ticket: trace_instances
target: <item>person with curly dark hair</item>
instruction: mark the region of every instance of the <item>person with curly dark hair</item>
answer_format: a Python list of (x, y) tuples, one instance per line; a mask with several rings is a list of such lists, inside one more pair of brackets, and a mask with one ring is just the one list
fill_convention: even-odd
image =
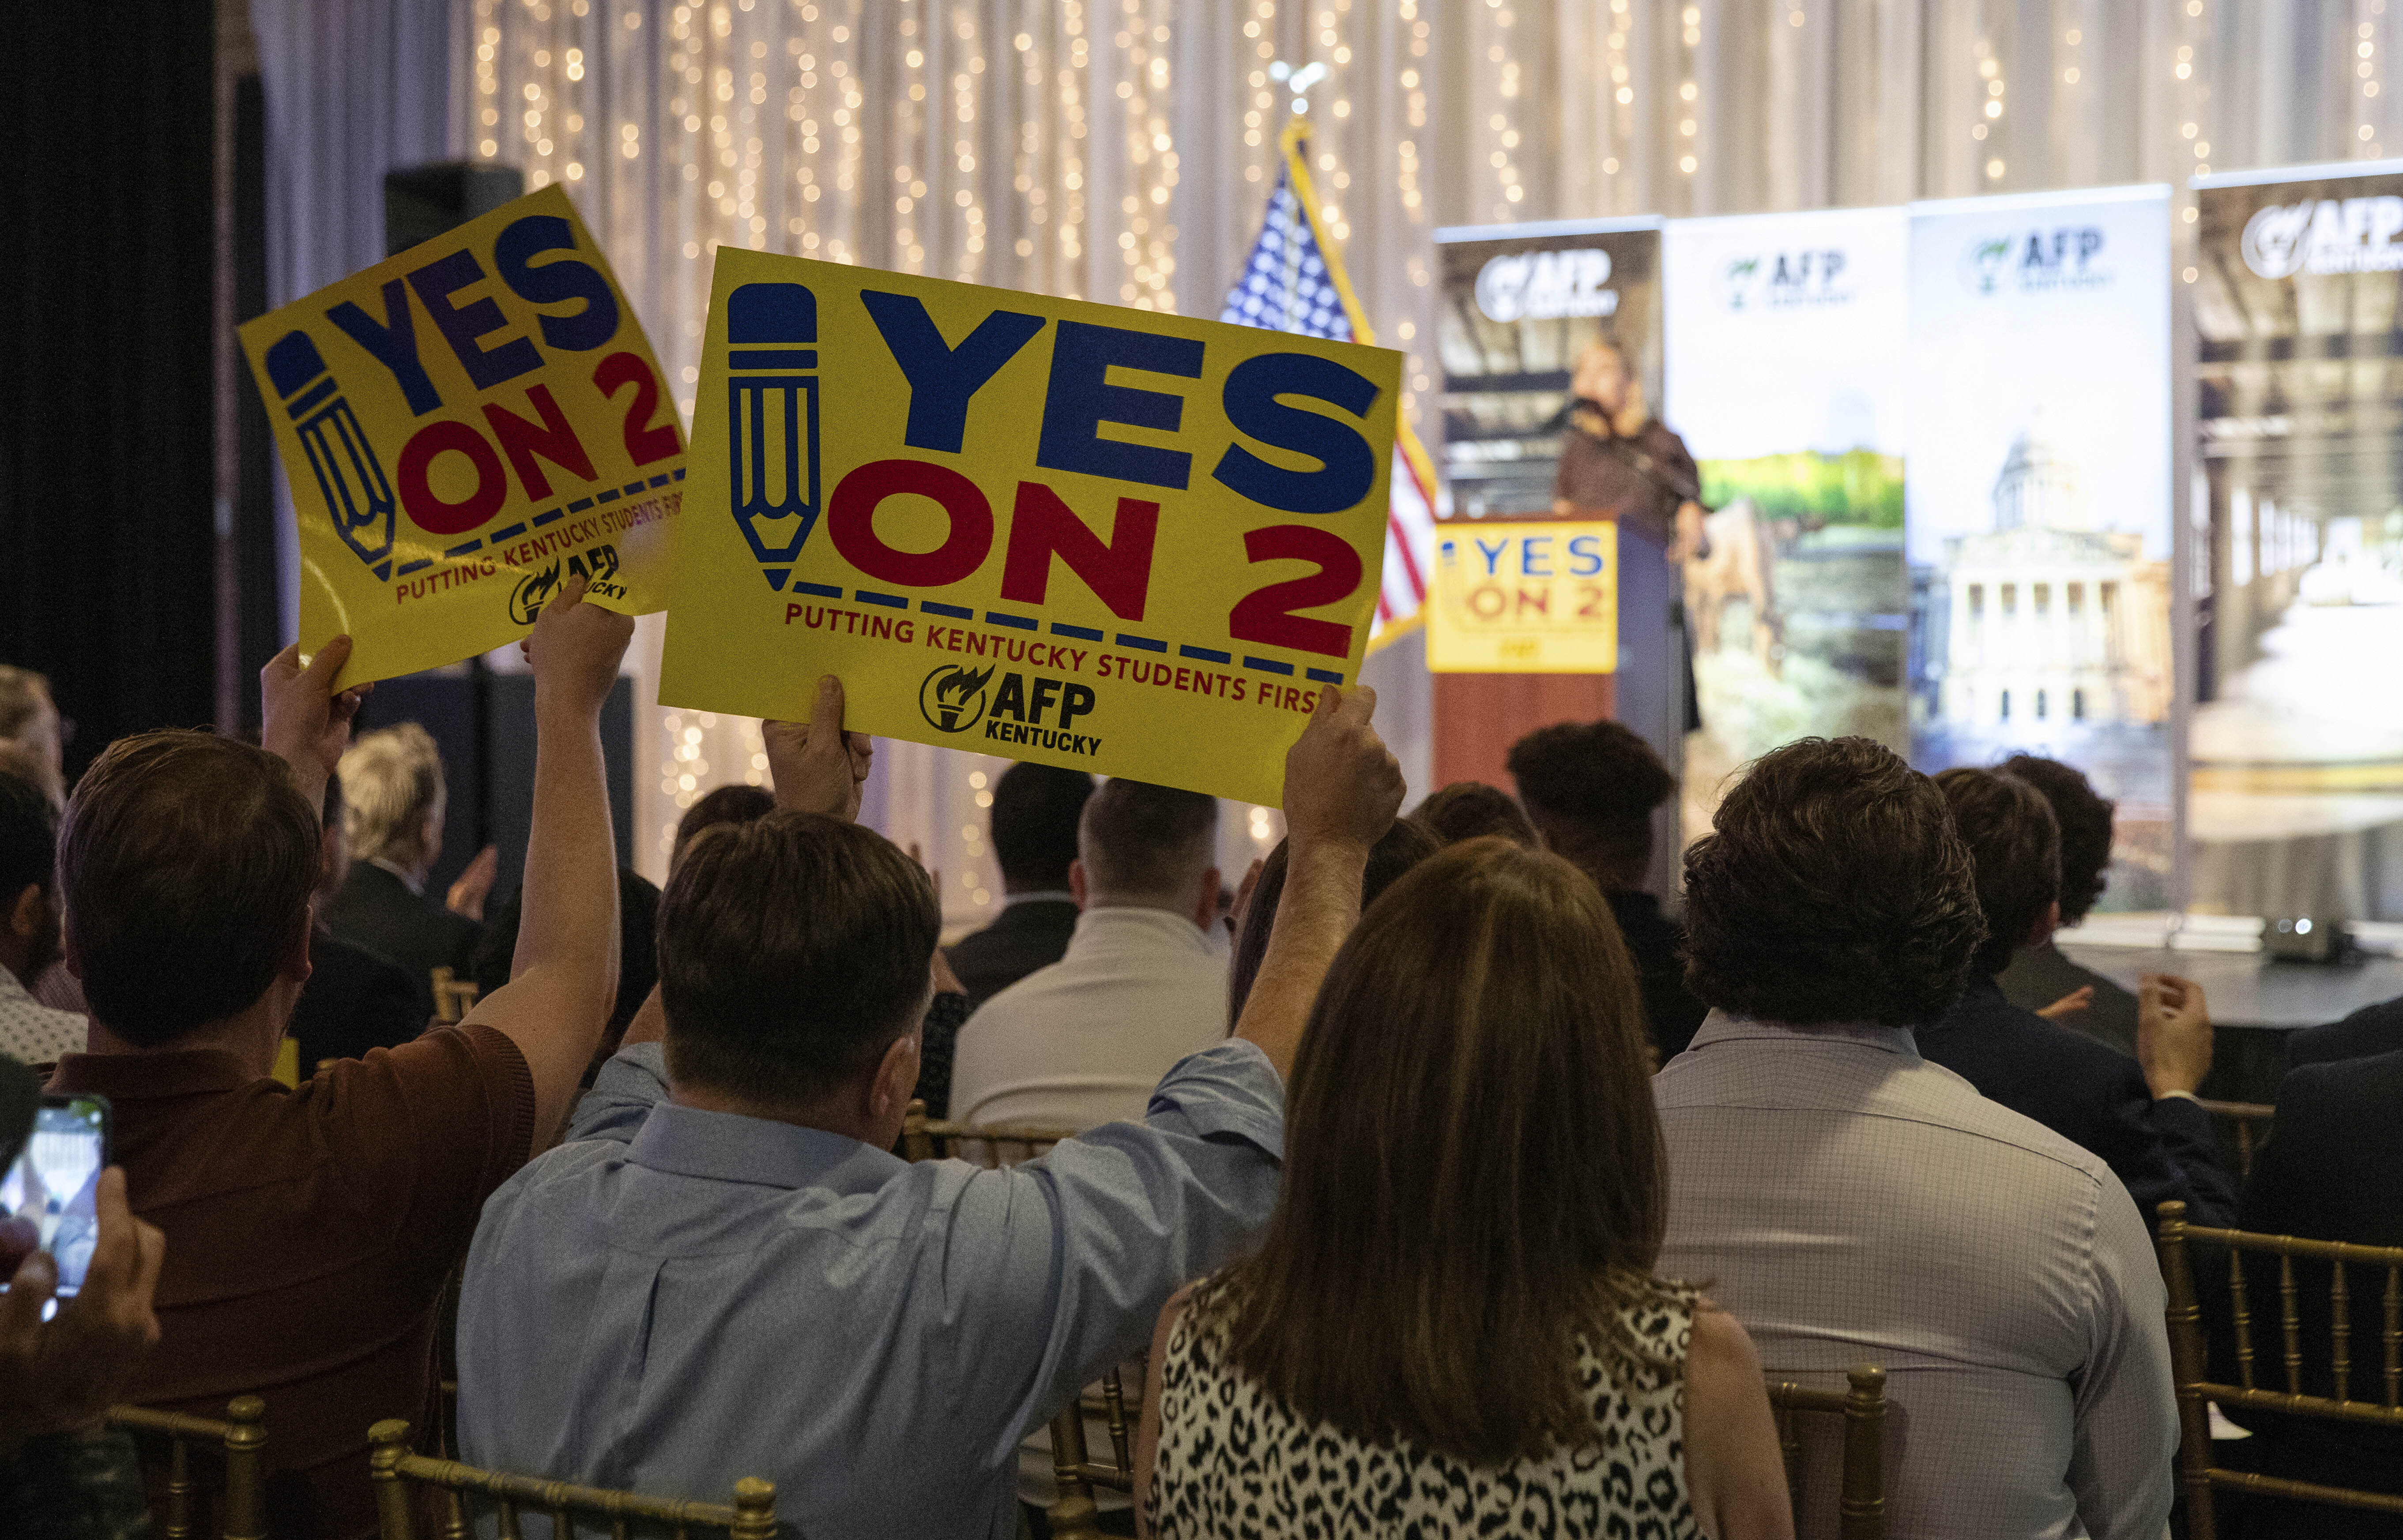
[[(2110, 1046), (2132, 1059), (2136, 1056), (2137, 996), (2111, 979), (2069, 959), (2049, 936), (2043, 943), (2021, 948), (1997, 979), (2007, 1001)], [(2113, 844), (2115, 802), (2101, 796), (2083, 773), (2060, 760), (2016, 754), (1998, 768), (2034, 786), (2049, 803), (2060, 831), (2060, 924), (2063, 929), (2079, 923), (2106, 889)]]
[[(1671, 1175), (1662, 1274), (1716, 1280), (1713, 1295), (1750, 1328), (1771, 1377), (1840, 1386), (1845, 1368), (1873, 1362), (1909, 1421), (1908, 1445), (1888, 1454), (1885, 1514), (1893, 1533), (1967, 1540), (2083, 1533), (2101, 1540), (2159, 1540), (2172, 1505), (2177, 1430), (2160, 1277), (2146, 1223), (2106, 1162), (1921, 1057), (1913, 1034), (1942, 1019), (1962, 996), (1986, 930), (1970, 853), (1937, 784), (1870, 739), (1799, 740), (1757, 761), (1685, 857), (1689, 985), (1713, 1009), (1689, 1048), (1653, 1080)], [(1835, 1479), (1833, 1439), (1804, 1447), (1818, 1481)]]
[(1524, 808), (1510, 794), (1479, 781), (1465, 780), (1449, 784), (1428, 796), (1408, 818), (1425, 831), (1442, 847), (1474, 838), (1496, 835), (1528, 850), (1538, 847), (1539, 837)]
[(1637, 969), (1648, 1035), (1662, 1063), (1685, 1049), (1702, 1021), (1706, 1008), (1686, 987), (1682, 930), (1642, 884), (1653, 853), (1653, 812), (1675, 794), (1677, 782), (1645, 739), (1619, 722), (1603, 721), (1548, 725), (1518, 740), (1506, 759), (1522, 803), (1546, 846), (1586, 872), (1602, 891)]
[(1972, 858), (1977, 893), (1989, 932), (1971, 960), (1972, 978), (1963, 997), (1943, 1019), (1916, 1034), (1922, 1055), (1959, 1074), (1991, 1100), (2029, 1117), (2107, 1161), (2145, 1216), (2154, 1215), (2162, 1201), (2183, 1201), (2193, 1223), (2222, 1227), (2233, 1222), (2237, 1194), (2218, 1161), (2211, 1120), (2194, 1096), (2211, 1062), (2212, 1027), (2200, 985), (2173, 976), (2147, 976), (2137, 1060), (2132, 1061), (2006, 1000), (1996, 978), (2017, 951), (2049, 936), (2057, 922), (2062, 845), (2049, 804), (2034, 784), (2004, 772), (1955, 767), (1935, 778)]

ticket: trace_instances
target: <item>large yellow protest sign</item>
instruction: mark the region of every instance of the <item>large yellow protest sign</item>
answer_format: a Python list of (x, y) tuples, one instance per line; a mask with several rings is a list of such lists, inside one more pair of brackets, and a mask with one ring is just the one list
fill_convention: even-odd
[(718, 253), (695, 414), (689, 511), (679, 520), (660, 699), (680, 707), (790, 718), (806, 715), (817, 676), (842, 678), (850, 728), (887, 736), (1151, 781), (1262, 803), (1280, 799), (1284, 755), (1324, 687), (1355, 680), (1380, 582), (1400, 368), (1398, 354), (1246, 327), (722, 247)]
[(1436, 579), (1428, 626), (1428, 667), (1433, 673), (1611, 673), (1617, 662), (1617, 525), (1608, 521), (1477, 521), (1438, 525), (1436, 556)]
[(542, 605), (569, 576), (585, 576), (593, 603), (631, 615), (663, 607), (666, 553), (686, 476), (682, 437), (655, 357), (610, 268), (561, 187), (546, 187), (243, 326), (240, 335), (274, 426), (296, 511), (301, 572), (299, 641), (305, 654), (342, 631), (356, 642), (343, 682), (376, 680), (452, 662), (524, 635)]

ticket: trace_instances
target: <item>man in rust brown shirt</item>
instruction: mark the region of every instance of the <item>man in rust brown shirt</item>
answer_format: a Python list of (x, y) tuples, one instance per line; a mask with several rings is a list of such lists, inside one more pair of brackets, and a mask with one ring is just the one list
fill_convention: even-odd
[(484, 1200), (559, 1128), (611, 1007), (617, 966), (617, 883), (597, 717), (632, 628), (630, 620), (583, 604), (575, 585), (542, 614), (527, 645), (536, 687), (536, 779), (523, 918), (511, 983), (479, 1003), (463, 1024), (326, 1069), (290, 1091), (270, 1077), (277, 1047), (306, 979), (323, 782), (347, 742), (362, 689), (330, 694), (351, 647), (337, 638), (304, 669), (290, 648), (264, 671), (264, 750), (204, 732), (158, 731), (113, 743), (79, 784), (63, 824), (60, 856), (68, 960), (91, 1003), (90, 1052), (63, 1058), (49, 1089), (108, 1096), (134, 1211), (170, 1241), (156, 1303), (162, 1339), (132, 1386), (132, 1401), (213, 1416), (243, 1392), (266, 1398), (271, 1533), (335, 1539), (375, 1534), (365, 1433), (374, 1420), (398, 1416), (432, 1427), (432, 1350), (438, 1294), (469, 1243)]

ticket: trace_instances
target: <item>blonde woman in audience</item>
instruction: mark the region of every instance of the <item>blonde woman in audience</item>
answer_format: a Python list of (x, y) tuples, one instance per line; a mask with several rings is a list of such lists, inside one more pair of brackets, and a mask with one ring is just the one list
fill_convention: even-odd
[(1283, 1199), (1261, 1250), (1173, 1298), (1156, 1330), (1138, 1455), (1138, 1506), (1158, 1536), (1330, 1534), (1706, 1535), (1721, 1540), (1790, 1536), (1791, 1519), (1765, 1385), (1743, 1327), (1696, 1292), (1652, 1271), (1664, 1226), (1662, 1145), (1649, 1091), (1633, 971), (1599, 890), (1565, 860), (1488, 837), (1452, 846), (1404, 873), (1369, 909), (1331, 968), (1308, 1024), (1287, 1089)]

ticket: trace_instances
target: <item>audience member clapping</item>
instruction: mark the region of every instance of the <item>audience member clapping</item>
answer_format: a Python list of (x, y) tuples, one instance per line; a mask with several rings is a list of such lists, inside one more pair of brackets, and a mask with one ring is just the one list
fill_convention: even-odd
[(1606, 721), (1545, 727), (1517, 741), (1507, 762), (1523, 805), (1547, 848), (1564, 856), (1600, 887), (1635, 964), (1649, 1038), (1663, 1062), (1684, 1049), (1702, 1021), (1706, 1007), (1685, 987), (1681, 930), (1644, 885), (1654, 849), (1653, 813), (1674, 795), (1675, 780), (1647, 743), (1629, 728)]
[[(1753, 1537), (1792, 1533), (1774, 1431), (1755, 1353), (1736, 1319), (1654, 1272), (1663, 1221), (1663, 1165), (1632, 966), (1592, 882), (1561, 858), (1480, 838), (1412, 866), (1369, 907), (1317, 995), (1289, 1085), (1285, 1195), (1260, 1251), (1172, 1302), (1158, 1327), (1136, 1466), (1153, 1533), (1166, 1536), (1519, 1533), (1531, 1513), (1575, 1517), (1573, 1533)], [(1244, 1016), (1278, 1003), (1274, 944)], [(1282, 940), (1299, 873), (1275, 921)]]
[(1104, 1368), (1131, 1355), (1174, 1289), (1225, 1264), (1255, 1241), (1277, 1200), (1285, 1075), (1312, 996), (1354, 916), (1366, 852), (1391, 823), (1401, 795), (1399, 770), (1368, 725), (1373, 694), (1327, 691), (1286, 762), (1294, 871), (1254, 1002), (1237, 1036), (1184, 1059), (1154, 1089), (1144, 1123), (1111, 1123), (1012, 1170), (891, 1157), (914, 1082), (940, 915), (926, 874), (882, 838), (853, 824), (868, 745), (840, 729), (841, 689), (823, 681), (810, 724), (770, 727), (778, 813), (699, 838), (665, 893), (660, 933), (664, 1044), (635, 1029), (581, 1108), (571, 1138), (493, 1197), (469, 1259), (460, 1315), (461, 1435), (469, 1460), (590, 1484), (679, 1494), (720, 1492), (743, 1474), (775, 1479), (781, 1513), (803, 1533), (983, 1537), (1012, 1531), (1014, 1449)]
[(28, 1064), (48, 1064), (85, 1046), (86, 1023), (81, 1014), (50, 1008), (35, 999), (30, 991), (61, 954), (61, 930), (55, 878), (56, 810), (47, 793), (34, 782), (0, 770), (0, 1051)]
[[(1996, 979), (2007, 1000), (2100, 1041), (2132, 1059), (2137, 1053), (2139, 997), (2106, 977), (2072, 961), (2048, 936), (2040, 943), (2021, 947)], [(2060, 835), (2059, 928), (2078, 925), (2106, 889), (2114, 842), (2116, 803), (2100, 796), (2083, 772), (2054, 759), (2017, 754), (1998, 767), (2041, 792), (2054, 815)]]
[[(320, 909), (320, 919), (334, 935), (399, 964), (410, 973), (421, 991), (422, 1020), (435, 1014), (434, 969), (448, 969), (457, 980), (472, 977), (480, 921), (425, 893), (426, 883), (442, 853), (447, 798), (442, 763), (434, 739), (417, 723), (407, 722), (364, 734), (342, 755), (339, 768), (346, 797), (346, 836), (350, 864), (347, 879)], [(459, 908), (481, 909), (482, 893), (470, 882)], [(476, 862), (482, 885), (490, 884), (493, 855), (483, 852)]]
[(342, 753), (360, 692), (328, 696), (351, 648), (338, 637), (303, 668), (289, 648), (264, 670), (264, 751), (209, 732), (157, 731), (113, 743), (79, 783), (59, 842), (67, 952), (91, 1000), (90, 1052), (66, 1056), (50, 1082), (54, 1091), (106, 1095), (135, 1213), (157, 1222), (172, 1242), (157, 1294), (162, 1342), (134, 1377), (130, 1399), (215, 1416), (233, 1394), (257, 1392), (268, 1399), (271, 1532), (336, 1540), (375, 1533), (365, 1432), (374, 1420), (398, 1416), (435, 1428), (430, 1362), (438, 1296), (469, 1239), (484, 1199), (558, 1128), (607, 1013), (617, 972), (614, 859), (598, 713), (632, 631), (632, 620), (583, 604), (579, 580), (544, 610), (527, 644), (535, 684), (535, 787), (525, 920), (512, 984), (478, 1004), (465, 1022), (361, 1060), (336, 1060), (289, 1093), (268, 1077), (295, 1000), (309, 977), (310, 899), (323, 869), (318, 809), (326, 774)]
[[(1884, 1367), (1902, 1436), (1888, 1442), (1884, 1475), (1889, 1533), (1964, 1540), (2088, 1533), (2099, 1540), (2158, 1540), (2169, 1514), (2176, 1432), (2160, 1280), (2146, 1222), (2105, 1161), (1921, 1058), (1912, 1033), (1940, 1020), (1961, 997), (1985, 931), (1969, 853), (1936, 785), (1872, 740), (1803, 740), (1765, 756), (1734, 786), (1685, 862), (1689, 980), (1714, 1009), (1690, 1047), (1653, 1081), (1669, 1159), (1668, 1225), (1660, 1267), (1673, 1276), (1716, 1279), (1716, 1297), (1748, 1326), (1771, 1372), (1828, 1382), (1863, 1361)], [(1833, 1484), (1833, 1448), (1813, 1446), (1814, 1486)], [(1805, 1516), (1805, 1533), (1832, 1533), (1830, 1514)]]
[(2196, 1223), (2217, 1226), (2232, 1220), (2234, 1186), (2219, 1166), (2210, 1119), (2194, 1095), (2211, 1063), (2212, 1030), (2200, 986), (2171, 976), (2146, 979), (2137, 1061), (2008, 1003), (1995, 978), (2021, 949), (2049, 940), (2058, 914), (2059, 841), (2049, 805), (2031, 784), (2003, 772), (1956, 767), (1935, 778), (1972, 859), (1975, 886), (1988, 934), (1973, 954), (1965, 993), (1940, 1020), (1918, 1031), (1922, 1056), (1960, 1075), (1989, 1098), (2041, 1123), (2107, 1161), (2145, 1216), (2165, 1200), (2184, 1201)]

